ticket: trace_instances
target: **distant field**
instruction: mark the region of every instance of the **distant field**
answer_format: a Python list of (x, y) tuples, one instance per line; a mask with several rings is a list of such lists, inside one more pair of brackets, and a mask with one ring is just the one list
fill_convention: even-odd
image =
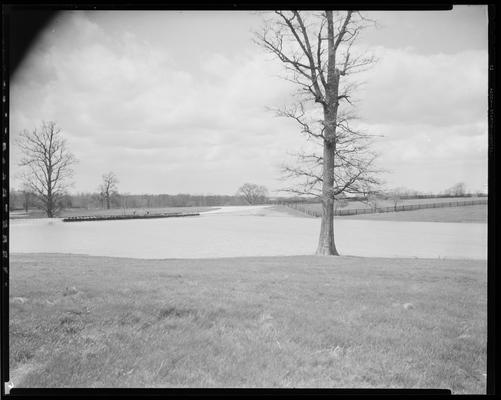
[[(457, 206), (434, 208), (427, 208), (416, 210), (401, 211), (395, 212), (386, 212), (351, 215), (336, 216), (336, 218), (353, 219), (374, 219), (381, 220), (414, 221), (445, 222), (487, 222), (487, 204), (480, 205)], [(478, 198), (459, 199), (447, 198), (443, 199), (418, 199), (414, 199), (399, 203), (398, 206), (405, 205), (424, 204), (478, 200)], [(299, 213), (304, 211), (300, 210), (312, 211), (316, 216), (320, 215), (322, 211), (322, 207), (320, 203), (316, 203), (308, 204), (304, 203), (295, 206), (294, 212)], [(359, 202), (351, 202), (345, 207), (339, 208), (339, 210), (360, 209), (369, 209), (369, 205)], [(393, 204), (389, 205), (385, 203), (378, 203), (378, 207), (393, 207)], [(443, 200), (441, 201), (426, 201), (428, 200)]]
[(486, 353), (486, 263), (481, 261), (302, 256), (183, 260), (147, 260), (48, 254), (10, 255), (10, 376), (16, 387), (348, 387), (447, 388), (456, 393), (485, 393)]
[[(151, 213), (185, 212), (198, 212), (212, 210), (220, 207), (163, 207), (161, 208), (129, 208), (124, 211), (124, 209), (88, 209), (78, 208), (66, 209), (62, 211), (59, 217), (81, 216), (100, 215), (113, 215), (132, 214), (135, 210), (137, 215), (145, 214), (147, 210)], [(29, 210), (28, 214), (25, 214), (24, 211), (16, 211), (9, 214), (9, 218), (43, 218), (47, 216), (42, 210)]]
[(337, 216), (338, 219), (352, 219), (375, 220), (402, 221), (444, 222), (475, 223), (487, 223), (487, 205), (474, 205), (472, 206), (454, 207), (434, 208), (406, 211), (369, 214), (364, 214), (348, 216)]
[[(454, 207), (435, 208), (396, 212), (377, 213), (341, 216), (336, 216), (335, 219), (383, 220), (392, 221), (441, 222), (476, 223), (486, 223), (488, 219), (488, 210), (487, 205), (476, 205), (472, 206)], [(316, 218), (297, 210), (281, 205), (273, 207), (278, 211), (284, 212), (294, 216), (309, 218)]]
[[(400, 200), (397, 204), (397, 206), (406, 205), (422, 204), (439, 203), (449, 202), (470, 201), (483, 199), (487, 199), (484, 197), (467, 197), (463, 198), (451, 197), (446, 198), (438, 198), (416, 199), (408, 199)], [(359, 201), (349, 201), (345, 207), (341, 207), (340, 210), (349, 209), (370, 209), (372, 205)], [(321, 211), (321, 203), (314, 203), (310, 204), (304, 203), (300, 205), (308, 209), (315, 211)], [(394, 207), (394, 202), (390, 200), (381, 200), (377, 202), (377, 207)]]

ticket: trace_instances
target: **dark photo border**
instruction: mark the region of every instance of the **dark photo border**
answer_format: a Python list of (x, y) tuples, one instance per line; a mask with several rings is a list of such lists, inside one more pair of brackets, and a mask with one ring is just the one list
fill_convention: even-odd
[[(73, 389), (31, 389), (15, 388), (9, 390), (9, 199), (9, 80), (41, 30), (50, 23), (59, 11), (66, 10), (246, 10), (303, 9), (307, 10), (328, 8), (337, 9), (381, 10), (452, 10), (453, 3), (430, 4), (403, 4), (395, 2), (386, 2), (382, 4), (353, 3), (333, 4), (324, 1), (300, 2), (299, 1), (258, 3), (254, 2), (221, 2), (205, 5), (190, 3), (175, 3), (167, 5), (160, 1), (150, 1), (143, 4), (79, 2), (75, 3), (53, 2), (45, 4), (2, 4), (2, 187), (1, 210), (2, 216), (1, 321), (1, 395), (7, 398), (87, 396), (125, 397), (134, 396), (189, 396), (196, 395), (214, 397), (225, 397), (229, 395), (252, 396), (273, 396), (284, 397), (295, 396), (304, 398), (351, 395), (361, 396), (408, 397), (422, 396), (439, 397), (451, 394), (450, 390), (442, 389), (306, 389)], [(488, 200), (488, 264), (487, 287), (488, 301), (487, 325), (488, 329), (487, 350), (487, 394), (492, 395), (496, 393), (495, 377), (497, 370), (497, 358), (495, 336), (496, 302), (495, 294), (496, 284), (495, 267), (497, 266), (499, 242), (497, 240), (499, 228), (497, 221), (498, 213), (495, 207), (499, 202), (495, 165), (496, 136), (495, 131), (496, 69), (496, 6), (489, 3), (489, 72), (488, 79), (489, 95)], [(462, 4), (475, 4), (470, 1)]]

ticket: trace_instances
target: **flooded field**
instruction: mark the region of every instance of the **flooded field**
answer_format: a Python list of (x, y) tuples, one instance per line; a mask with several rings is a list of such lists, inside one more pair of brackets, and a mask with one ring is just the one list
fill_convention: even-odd
[[(306, 255), (315, 253), (321, 219), (295, 217), (272, 209), (266, 206), (242, 206), (238, 207), (224, 207), (220, 209), (204, 212), (198, 217), (175, 218), (144, 220), (105, 221), (65, 223), (58, 219), (28, 219), (10, 220), (10, 251), (16, 253), (36, 252), (49, 253), (67, 253), (152, 259), (167, 258), (205, 258), (251, 256)], [(453, 223), (353, 220), (335, 220), (335, 227), (337, 248), (341, 254), (354, 256), (385, 257), (453, 258), (487, 259), (487, 223)]]

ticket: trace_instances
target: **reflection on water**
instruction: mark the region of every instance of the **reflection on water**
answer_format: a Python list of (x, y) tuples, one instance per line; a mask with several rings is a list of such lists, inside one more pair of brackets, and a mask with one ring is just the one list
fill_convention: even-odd
[[(208, 212), (196, 217), (135, 220), (83, 222), (65, 223), (60, 220), (32, 219), (10, 221), (10, 252), (74, 253), (94, 255), (145, 258), (199, 258), (314, 254), (320, 225), (320, 219), (294, 217), (262, 207), (239, 207), (232, 210), (228, 207), (216, 212)], [(364, 220), (346, 220), (336, 220), (335, 231), (338, 250), (344, 255), (385, 257), (456, 258), (487, 259), (487, 224), (458, 223), (407, 222)]]

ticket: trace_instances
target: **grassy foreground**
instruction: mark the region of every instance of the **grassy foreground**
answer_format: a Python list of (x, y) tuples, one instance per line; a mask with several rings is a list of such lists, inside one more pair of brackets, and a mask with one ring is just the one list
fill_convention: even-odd
[(179, 260), (146, 260), (54, 254), (12, 254), (10, 268), (10, 357), (11, 379), (17, 387), (373, 387), (449, 388), (456, 393), (485, 393), (486, 353), (486, 262), (465, 260), (398, 259), (306, 256)]

